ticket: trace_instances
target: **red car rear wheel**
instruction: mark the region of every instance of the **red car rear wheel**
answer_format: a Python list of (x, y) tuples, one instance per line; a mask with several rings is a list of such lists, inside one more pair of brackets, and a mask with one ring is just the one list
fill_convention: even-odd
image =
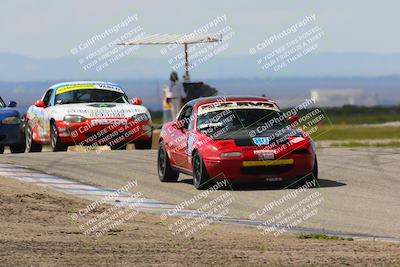
[(157, 163), (158, 171), (158, 175), (161, 182), (175, 182), (178, 180), (179, 176), (179, 172), (176, 171), (171, 168), (169, 159), (163, 142), (161, 141), (159, 145), (158, 156)]
[(203, 161), (199, 153), (196, 151), (193, 157), (193, 163), (192, 161), (193, 167), (193, 183), (196, 189), (206, 189), (209, 187), (209, 183), (207, 183), (210, 179)]

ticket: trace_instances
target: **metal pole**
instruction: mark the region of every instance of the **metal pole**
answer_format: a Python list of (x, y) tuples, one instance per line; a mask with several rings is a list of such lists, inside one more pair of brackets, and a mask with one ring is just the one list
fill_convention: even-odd
[(186, 82), (190, 81), (189, 69), (188, 54), (188, 44), (186, 43), (184, 43), (184, 47), (185, 59), (185, 74), (184, 79)]

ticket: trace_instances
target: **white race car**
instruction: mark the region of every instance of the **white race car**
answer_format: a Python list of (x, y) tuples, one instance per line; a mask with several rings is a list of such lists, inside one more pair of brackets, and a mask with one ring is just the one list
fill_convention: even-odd
[(70, 145), (100, 146), (107, 145), (114, 149), (125, 149), (128, 143), (134, 143), (137, 149), (150, 149), (152, 141), (152, 123), (149, 111), (143, 106), (141, 99), (133, 99), (130, 103), (125, 93), (117, 84), (105, 82), (88, 81), (74, 82), (60, 83), (50, 87), (41, 99), (28, 109), (25, 128), (27, 152), (40, 152), (44, 144), (51, 144), (52, 151), (66, 151)]

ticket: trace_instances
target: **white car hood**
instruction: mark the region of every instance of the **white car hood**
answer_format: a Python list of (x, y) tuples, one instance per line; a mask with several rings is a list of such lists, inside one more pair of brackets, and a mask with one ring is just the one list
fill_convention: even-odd
[(80, 103), (78, 104), (70, 104), (58, 105), (51, 107), (50, 115), (56, 120), (63, 120), (64, 116), (69, 115), (79, 115), (89, 119), (94, 118), (129, 118), (136, 114), (145, 113), (150, 117), (149, 111), (143, 106), (138, 105), (134, 105), (126, 103)]

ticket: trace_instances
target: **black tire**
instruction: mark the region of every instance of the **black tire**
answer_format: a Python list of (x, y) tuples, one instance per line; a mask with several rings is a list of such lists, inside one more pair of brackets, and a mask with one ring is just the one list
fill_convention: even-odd
[(318, 181), (319, 177), (318, 170), (318, 163), (317, 156), (315, 156), (314, 162), (313, 173), (312, 173), (314, 178)]
[(170, 163), (167, 152), (166, 153), (165, 147), (163, 142), (160, 142), (159, 147), (157, 161), (157, 165), (158, 175), (161, 182), (175, 182), (178, 180), (179, 176), (179, 172), (171, 168)]
[(41, 152), (42, 150), (42, 145), (37, 143), (33, 140), (33, 134), (30, 124), (29, 126), (29, 122), (26, 123), (25, 132), (25, 137), (26, 143), (25, 148), (25, 152), (29, 153), (36, 152)]
[(10, 145), (10, 149), (11, 153), (24, 153), (25, 151), (25, 143), (21, 144), (18, 144)]
[(208, 183), (210, 179), (203, 161), (198, 151), (196, 151), (193, 157), (192, 163), (193, 165), (193, 183), (196, 189), (208, 189), (210, 184)]
[(315, 157), (313, 167), (312, 173), (307, 176), (305, 180), (304, 178), (304, 183), (308, 182), (306, 181), (311, 181), (316, 180), (317, 184), (316, 183), (316, 187), (320, 186), (318, 184), (318, 163), (316, 155)]
[(52, 122), (50, 126), (51, 134), (51, 147), (53, 152), (67, 151), (68, 149), (68, 144), (62, 143), (59, 137), (58, 130), (55, 124), (53, 123)]
[(149, 140), (143, 141), (139, 141), (135, 143), (135, 148), (139, 150), (151, 149), (152, 147), (152, 136)]
[(3, 154), (4, 152), (4, 145), (0, 145), (0, 154)]

